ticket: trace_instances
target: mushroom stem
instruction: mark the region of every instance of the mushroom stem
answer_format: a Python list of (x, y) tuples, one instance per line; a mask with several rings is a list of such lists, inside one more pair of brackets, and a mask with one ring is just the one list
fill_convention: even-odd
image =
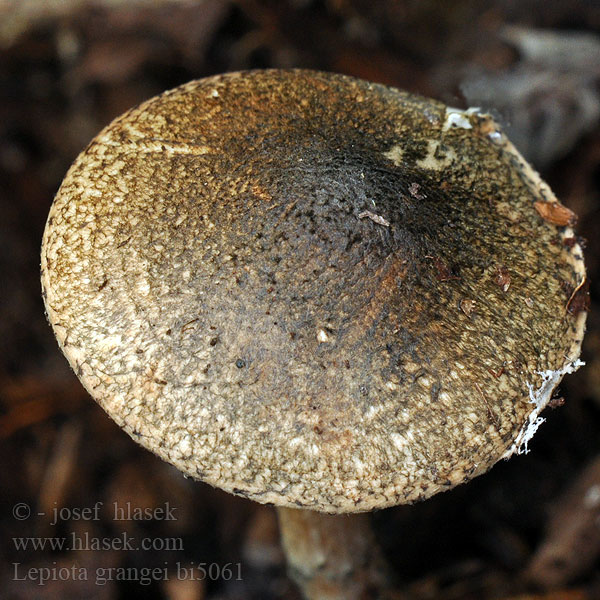
[(281, 537), (290, 575), (299, 587), (307, 600), (348, 600), (380, 597), (382, 589), (389, 588), (389, 579), (383, 556), (375, 541), (368, 514), (323, 514), (308, 510), (277, 507)]

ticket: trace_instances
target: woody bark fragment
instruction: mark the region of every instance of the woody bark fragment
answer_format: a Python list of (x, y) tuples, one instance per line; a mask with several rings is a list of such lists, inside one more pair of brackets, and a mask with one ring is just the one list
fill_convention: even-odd
[(600, 553), (600, 457), (598, 457), (585, 468), (556, 503), (549, 520), (545, 540), (535, 553), (527, 571), (527, 577), (530, 581), (543, 588), (556, 588), (562, 586), (587, 572), (596, 562)]

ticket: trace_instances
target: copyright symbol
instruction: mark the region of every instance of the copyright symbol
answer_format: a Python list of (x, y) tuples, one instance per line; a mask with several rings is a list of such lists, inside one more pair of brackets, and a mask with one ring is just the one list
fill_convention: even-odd
[(30, 517), (31, 513), (31, 508), (25, 503), (18, 503), (13, 506), (13, 517), (17, 520), (21, 521), (26, 520)]

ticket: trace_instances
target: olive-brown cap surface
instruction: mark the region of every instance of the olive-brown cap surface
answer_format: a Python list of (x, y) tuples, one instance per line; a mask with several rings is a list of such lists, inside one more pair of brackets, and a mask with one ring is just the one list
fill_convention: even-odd
[[(338, 75), (299, 70), (269, 70), (223, 75), (192, 82), (152, 99), (115, 120), (95, 138), (70, 169), (52, 206), (43, 240), (42, 279), (47, 312), (62, 349), (87, 390), (134, 439), (191, 476), (254, 500), (331, 512), (363, 511), (423, 499), (486, 471), (501, 458), (525, 447), (557, 382), (577, 365), (586, 312), (568, 305), (586, 278), (580, 249), (571, 230), (570, 216), (487, 115), (455, 109), (393, 89)], [(543, 218), (554, 211), (564, 220)]]

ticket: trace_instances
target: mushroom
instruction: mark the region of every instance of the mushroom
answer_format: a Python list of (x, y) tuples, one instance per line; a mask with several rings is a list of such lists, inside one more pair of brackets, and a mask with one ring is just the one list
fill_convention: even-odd
[(544, 214), (563, 214), (562, 205), (488, 115), (456, 109), (391, 88), (340, 75), (303, 70), (266, 70), (227, 74), (194, 81), (149, 100), (108, 125), (74, 162), (53, 202), (42, 242), (42, 284), (47, 314), (63, 352), (88, 392), (132, 438), (189, 476), (250, 499), (278, 506), (284, 546), (294, 575), (308, 598), (354, 598), (388, 583), (377, 552), (372, 550), (367, 515), (346, 515), (422, 500), (485, 472), (500, 459), (525, 451), (558, 382), (578, 367), (586, 314), (584, 303), (572, 301), (586, 280), (582, 254), (569, 220), (544, 219)]

